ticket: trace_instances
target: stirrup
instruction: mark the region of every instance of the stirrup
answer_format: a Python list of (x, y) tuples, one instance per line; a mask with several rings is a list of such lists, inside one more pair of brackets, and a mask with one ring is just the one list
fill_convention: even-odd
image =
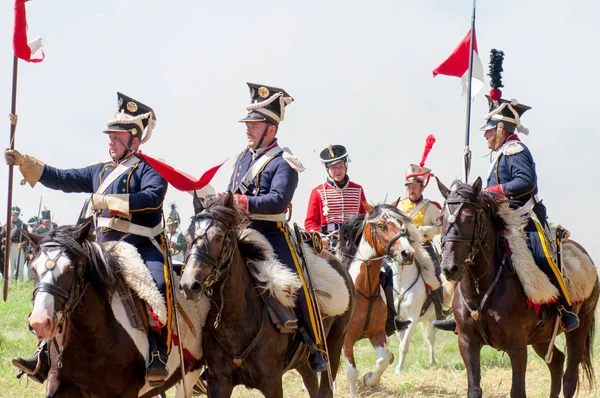
[[(162, 359), (161, 355), (167, 356), (164, 354), (162, 354), (158, 351), (153, 351), (149, 354), (151, 355), (150, 360), (148, 367), (146, 371), (146, 377), (150, 386), (154, 388), (163, 385), (166, 380), (168, 376), (167, 363), (166, 361)], [(154, 370), (160, 373), (151, 375), (151, 370)], [(158, 369), (152, 369), (153, 365), (159, 367)], [(163, 365), (156, 365), (157, 362)]]
[(556, 307), (559, 313), (560, 321), (561, 325), (566, 332), (572, 331), (580, 326), (578, 315), (572, 311), (568, 310), (562, 305)]

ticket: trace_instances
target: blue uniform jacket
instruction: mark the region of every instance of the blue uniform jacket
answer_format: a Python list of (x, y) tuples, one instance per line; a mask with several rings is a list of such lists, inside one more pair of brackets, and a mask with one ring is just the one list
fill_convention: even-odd
[(511, 207), (517, 208), (522, 206), (538, 192), (536, 168), (532, 155), (528, 148), (513, 133), (498, 151), (498, 154), (489, 174), (487, 183), (489, 191), (502, 192), (510, 201)]
[[(168, 185), (165, 179), (160, 176), (157, 172), (144, 162), (138, 161), (117, 179), (106, 189), (105, 194), (129, 194), (130, 223), (152, 228), (162, 222), (162, 208)], [(95, 193), (102, 182), (117, 165), (112, 161), (92, 165), (87, 167), (76, 169), (59, 169), (46, 165), (39, 181), (46, 187), (66, 192)], [(125, 234), (121, 232), (102, 228), (99, 234), (99, 239), (110, 241), (122, 239)], [(152, 246), (150, 239), (141, 236), (129, 235), (123, 240), (137, 247)], [(113, 217), (106, 208), (102, 213), (102, 217)]]
[[(291, 202), (295, 191), (298, 185), (298, 172), (291, 167), (283, 158), (283, 152), (280, 152), (259, 171), (245, 193), (248, 201), (248, 212), (252, 214), (277, 214), (284, 213)], [(235, 193), (240, 193), (239, 188), (239, 184), (253, 164), (261, 157), (264, 152), (277, 145), (277, 141), (275, 141), (266, 148), (254, 159), (253, 157), (254, 153), (247, 148), (237, 157), (234, 166), (234, 170), (227, 189)]]

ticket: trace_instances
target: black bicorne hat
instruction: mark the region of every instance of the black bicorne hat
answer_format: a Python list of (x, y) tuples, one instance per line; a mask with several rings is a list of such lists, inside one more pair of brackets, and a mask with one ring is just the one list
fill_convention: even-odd
[(295, 100), (284, 90), (280, 88), (273, 87), (252, 83), (247, 83), (250, 90), (251, 103), (245, 107), (249, 114), (246, 117), (240, 120), (240, 122), (266, 122), (277, 126), (280, 122), (284, 120), (285, 111), (285, 107)]
[[(130, 97), (118, 92), (117, 112), (114, 119), (108, 122), (108, 126), (104, 131), (105, 133), (118, 132), (126, 132), (136, 136), (140, 137), (141, 143), (145, 143), (149, 140), (156, 121), (156, 116), (152, 108)], [(146, 135), (143, 134), (146, 129)]]
[(342, 145), (334, 145), (328, 144), (327, 148), (323, 149), (320, 154), (321, 161), (327, 168), (332, 165), (341, 161), (348, 161), (348, 153), (346, 148)]

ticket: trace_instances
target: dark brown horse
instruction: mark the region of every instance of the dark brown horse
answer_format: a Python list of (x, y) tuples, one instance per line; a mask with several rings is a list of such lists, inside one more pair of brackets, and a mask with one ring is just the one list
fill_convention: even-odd
[[(210, 197), (201, 202), (198, 198), (194, 200), (195, 215), (187, 232), (188, 254), (180, 285), (186, 297), (193, 300), (207, 293), (212, 303), (203, 333), (203, 347), (208, 370), (208, 397), (230, 397), (235, 386), (240, 385), (260, 390), (267, 398), (283, 397), (282, 376), (287, 369), (295, 369), (302, 375), (309, 397), (332, 397), (333, 393), (329, 384), (327, 371), (322, 373), (320, 383), (316, 374), (312, 373), (307, 363), (308, 352), (292, 358), (296, 339), (293, 333), (282, 334), (268, 318), (267, 309), (261, 295), (263, 289), (257, 288), (247, 262), (265, 260), (263, 249), (244, 240), (241, 236), (247, 223), (244, 214), (234, 208), (231, 192), (221, 197)], [(354, 306), (352, 282), (344, 267), (331, 255), (325, 254), (327, 262), (341, 275), (349, 292), (349, 304), (340, 316), (323, 318), (332, 379), (336, 378), (343, 341)]]
[[(46, 234), (30, 236), (35, 245), (34, 258), (31, 263), (35, 284), (33, 296), (34, 306), (29, 322), (38, 339), (46, 341), (49, 345), (51, 362), (47, 386), (47, 397), (134, 397), (155, 395), (158, 391), (151, 391), (145, 384), (146, 364), (149, 350), (147, 332), (132, 328), (115, 287), (122, 276), (119, 260), (114, 253), (93, 242), (89, 235), (90, 227), (88, 223), (82, 226), (62, 226)], [(169, 359), (170, 378), (164, 389), (175, 384), (181, 378), (177, 350), (174, 346)], [(189, 374), (190, 390), (200, 373), (199, 369)], [(182, 331), (182, 341), (196, 340), (200, 351), (199, 340)]]
[(578, 389), (580, 365), (592, 388), (593, 382), (593, 365), (591, 359), (594, 334), (594, 314), (599, 295), (597, 278), (588, 282), (594, 285), (590, 295), (579, 304), (580, 327), (566, 333), (567, 367), (563, 377), (564, 354), (553, 344), (552, 337), (556, 319), (553, 315), (545, 324), (535, 310), (527, 306), (524, 290), (516, 274), (507, 271), (502, 264), (502, 250), (499, 237), (504, 227), (503, 221), (497, 214), (499, 204), (493, 195), (481, 190), (480, 177), (471, 185), (456, 182), (452, 192), (438, 181), (439, 188), (446, 200), (443, 211), (442, 240), (443, 244), (442, 269), (448, 280), (458, 282), (453, 302), (453, 308), (456, 320), (459, 348), (468, 373), (468, 397), (482, 397), (480, 351), (483, 345), (488, 345), (508, 353), (512, 367), (511, 397), (526, 397), (525, 379), (527, 360), (527, 345), (531, 345), (538, 355), (544, 358), (551, 347), (552, 359), (548, 365), (551, 376), (551, 386), (550, 397), (558, 397), (563, 383), (565, 397), (572, 397)]

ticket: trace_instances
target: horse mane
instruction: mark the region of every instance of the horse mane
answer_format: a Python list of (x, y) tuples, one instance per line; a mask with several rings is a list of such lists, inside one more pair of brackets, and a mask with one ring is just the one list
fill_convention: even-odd
[[(349, 267), (357, 250), (365, 228), (366, 224), (377, 222), (383, 217), (387, 215), (399, 220), (410, 228), (414, 227), (414, 223), (410, 217), (402, 212), (397, 208), (389, 204), (377, 204), (374, 208), (368, 215), (361, 214), (357, 215), (342, 223), (338, 235), (338, 252), (341, 252), (343, 258), (342, 263), (347, 267)], [(418, 239), (419, 234), (411, 230), (411, 235)]]
[(338, 233), (338, 243), (337, 252), (341, 254), (341, 260), (343, 265), (347, 268), (349, 267), (353, 260), (354, 255), (358, 249), (358, 247), (364, 231), (366, 215), (364, 214), (358, 214), (343, 222)]
[(227, 227), (236, 229), (239, 231), (245, 229), (249, 224), (248, 215), (235, 206), (231, 207), (224, 205), (225, 195), (221, 196), (212, 196), (206, 197), (203, 201), (203, 211), (192, 217), (192, 221), (189, 232), (194, 232), (195, 228), (195, 222), (208, 216), (207, 213), (210, 213), (210, 218), (214, 218), (224, 223)]
[(452, 183), (453, 191), (450, 196), (456, 195), (465, 200), (478, 204), (488, 211), (491, 221), (498, 230), (504, 229), (504, 222), (498, 214), (500, 204), (504, 202), (498, 194), (485, 191), (478, 191), (472, 186), (459, 180), (456, 180)]
[(82, 262), (84, 268), (83, 273), (84, 279), (96, 287), (106, 292), (110, 295), (115, 291), (116, 282), (120, 276), (120, 266), (117, 258), (102, 248), (102, 246), (92, 241), (91, 237), (86, 237), (82, 243), (77, 240), (81, 227), (70, 225), (64, 225), (43, 235), (40, 244), (49, 243), (57, 243), (65, 249), (65, 253), (73, 263)]

